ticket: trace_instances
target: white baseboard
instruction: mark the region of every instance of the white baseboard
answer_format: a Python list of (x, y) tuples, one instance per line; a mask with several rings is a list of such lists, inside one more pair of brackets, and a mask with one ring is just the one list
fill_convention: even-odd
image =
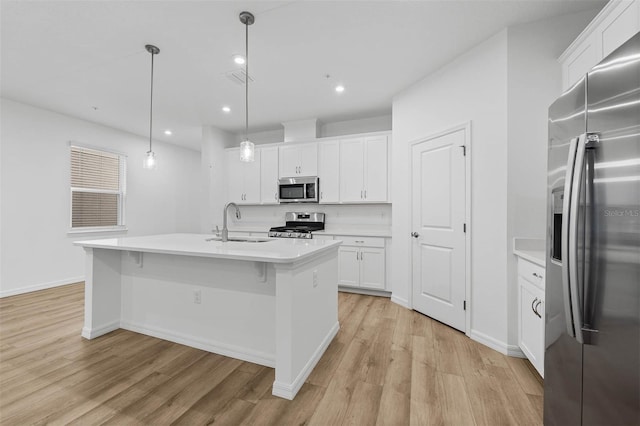
[(471, 339), (491, 348), (505, 355), (509, 355), (509, 350), (513, 348), (513, 346), (509, 345), (483, 333), (479, 332), (475, 330), (471, 330), (469, 336)]
[(375, 296), (390, 297), (390, 292), (382, 290), (367, 289), (363, 288), (349, 287), (339, 286), (337, 291), (346, 292), (359, 294), (370, 295)]
[(116, 321), (111, 323), (98, 327), (91, 329), (83, 327), (81, 334), (84, 338), (88, 339), (92, 339), (103, 335), (113, 331), (120, 328), (120, 321)]
[(10, 296), (28, 293), (51, 288), (75, 283), (79, 282), (84, 281), (84, 276), (80, 276), (78, 277), (73, 277), (61, 280), (44, 283), (13, 289), (0, 291), (0, 298), (8, 297)]
[(404, 299), (399, 297), (394, 294), (392, 294), (391, 298), (391, 302), (395, 303), (405, 308), (410, 309), (411, 309), (408, 300)]
[(176, 333), (172, 331), (124, 321), (120, 322), (120, 328), (136, 332), (176, 343), (185, 345), (210, 352), (273, 368), (275, 367), (275, 354), (271, 354), (225, 343), (217, 341), (200, 339), (195, 337)]
[(322, 341), (311, 357), (291, 384), (275, 381), (274, 381), (272, 389), (272, 395), (291, 400), (293, 400), (296, 395), (328, 347), (331, 342), (338, 332), (340, 327), (337, 321)]
[(512, 357), (523, 358), (527, 358), (526, 356), (519, 346), (515, 345), (508, 345), (507, 348), (507, 355)]

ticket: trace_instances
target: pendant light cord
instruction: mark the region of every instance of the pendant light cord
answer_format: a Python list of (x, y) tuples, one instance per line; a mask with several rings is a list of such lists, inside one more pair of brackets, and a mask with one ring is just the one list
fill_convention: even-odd
[(149, 152), (152, 152), (152, 134), (153, 112), (153, 91), (154, 69), (154, 59), (155, 53), (151, 51), (151, 67), (150, 100), (150, 116), (149, 123), (150, 121), (149, 128), (150, 128), (149, 135)]
[(249, 140), (248, 135), (248, 113), (249, 83), (249, 70), (248, 33), (249, 22), (248, 19), (245, 23), (245, 140), (247, 141)]

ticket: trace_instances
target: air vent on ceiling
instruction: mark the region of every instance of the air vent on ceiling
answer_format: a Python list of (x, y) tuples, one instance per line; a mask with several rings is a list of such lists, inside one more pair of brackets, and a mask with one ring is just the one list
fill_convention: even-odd
[[(246, 74), (244, 69), (238, 69), (225, 73), (226, 77), (233, 82), (239, 85), (244, 85), (246, 80), (247, 74)], [(254, 82), (254, 80), (249, 74), (248, 79), (249, 77), (249, 82)]]

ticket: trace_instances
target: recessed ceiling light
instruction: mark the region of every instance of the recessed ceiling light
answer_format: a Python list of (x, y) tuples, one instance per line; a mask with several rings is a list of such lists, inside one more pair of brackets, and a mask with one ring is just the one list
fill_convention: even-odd
[(241, 55), (234, 55), (233, 58), (234, 62), (239, 65), (244, 65), (245, 63), (245, 58)]
[(226, 106), (223, 106), (222, 109), (223, 112), (228, 113), (231, 111), (230, 107)]
[(343, 87), (345, 86), (339, 85), (335, 87), (335, 91), (338, 93), (340, 93), (344, 92), (345, 88)]
[(164, 131), (164, 134), (168, 136), (172, 135), (172, 131), (168, 129)]

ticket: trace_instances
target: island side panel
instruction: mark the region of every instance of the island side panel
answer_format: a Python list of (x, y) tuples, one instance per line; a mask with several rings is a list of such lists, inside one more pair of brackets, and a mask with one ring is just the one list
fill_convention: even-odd
[(144, 260), (141, 265), (127, 256), (122, 257), (122, 328), (227, 356), (271, 367), (275, 367), (275, 271), (271, 265), (260, 262), (232, 260), (168, 254), (144, 253)]
[(272, 391), (273, 395), (289, 399), (293, 399), (339, 330), (337, 303), (338, 299), (337, 275), (338, 265), (338, 246), (334, 249), (321, 254), (312, 260), (298, 263), (276, 265), (276, 364), (275, 379)]
[(85, 248), (85, 315), (84, 326), (81, 333), (84, 338), (91, 339), (103, 335), (120, 327), (121, 305), (121, 251), (91, 248)]

